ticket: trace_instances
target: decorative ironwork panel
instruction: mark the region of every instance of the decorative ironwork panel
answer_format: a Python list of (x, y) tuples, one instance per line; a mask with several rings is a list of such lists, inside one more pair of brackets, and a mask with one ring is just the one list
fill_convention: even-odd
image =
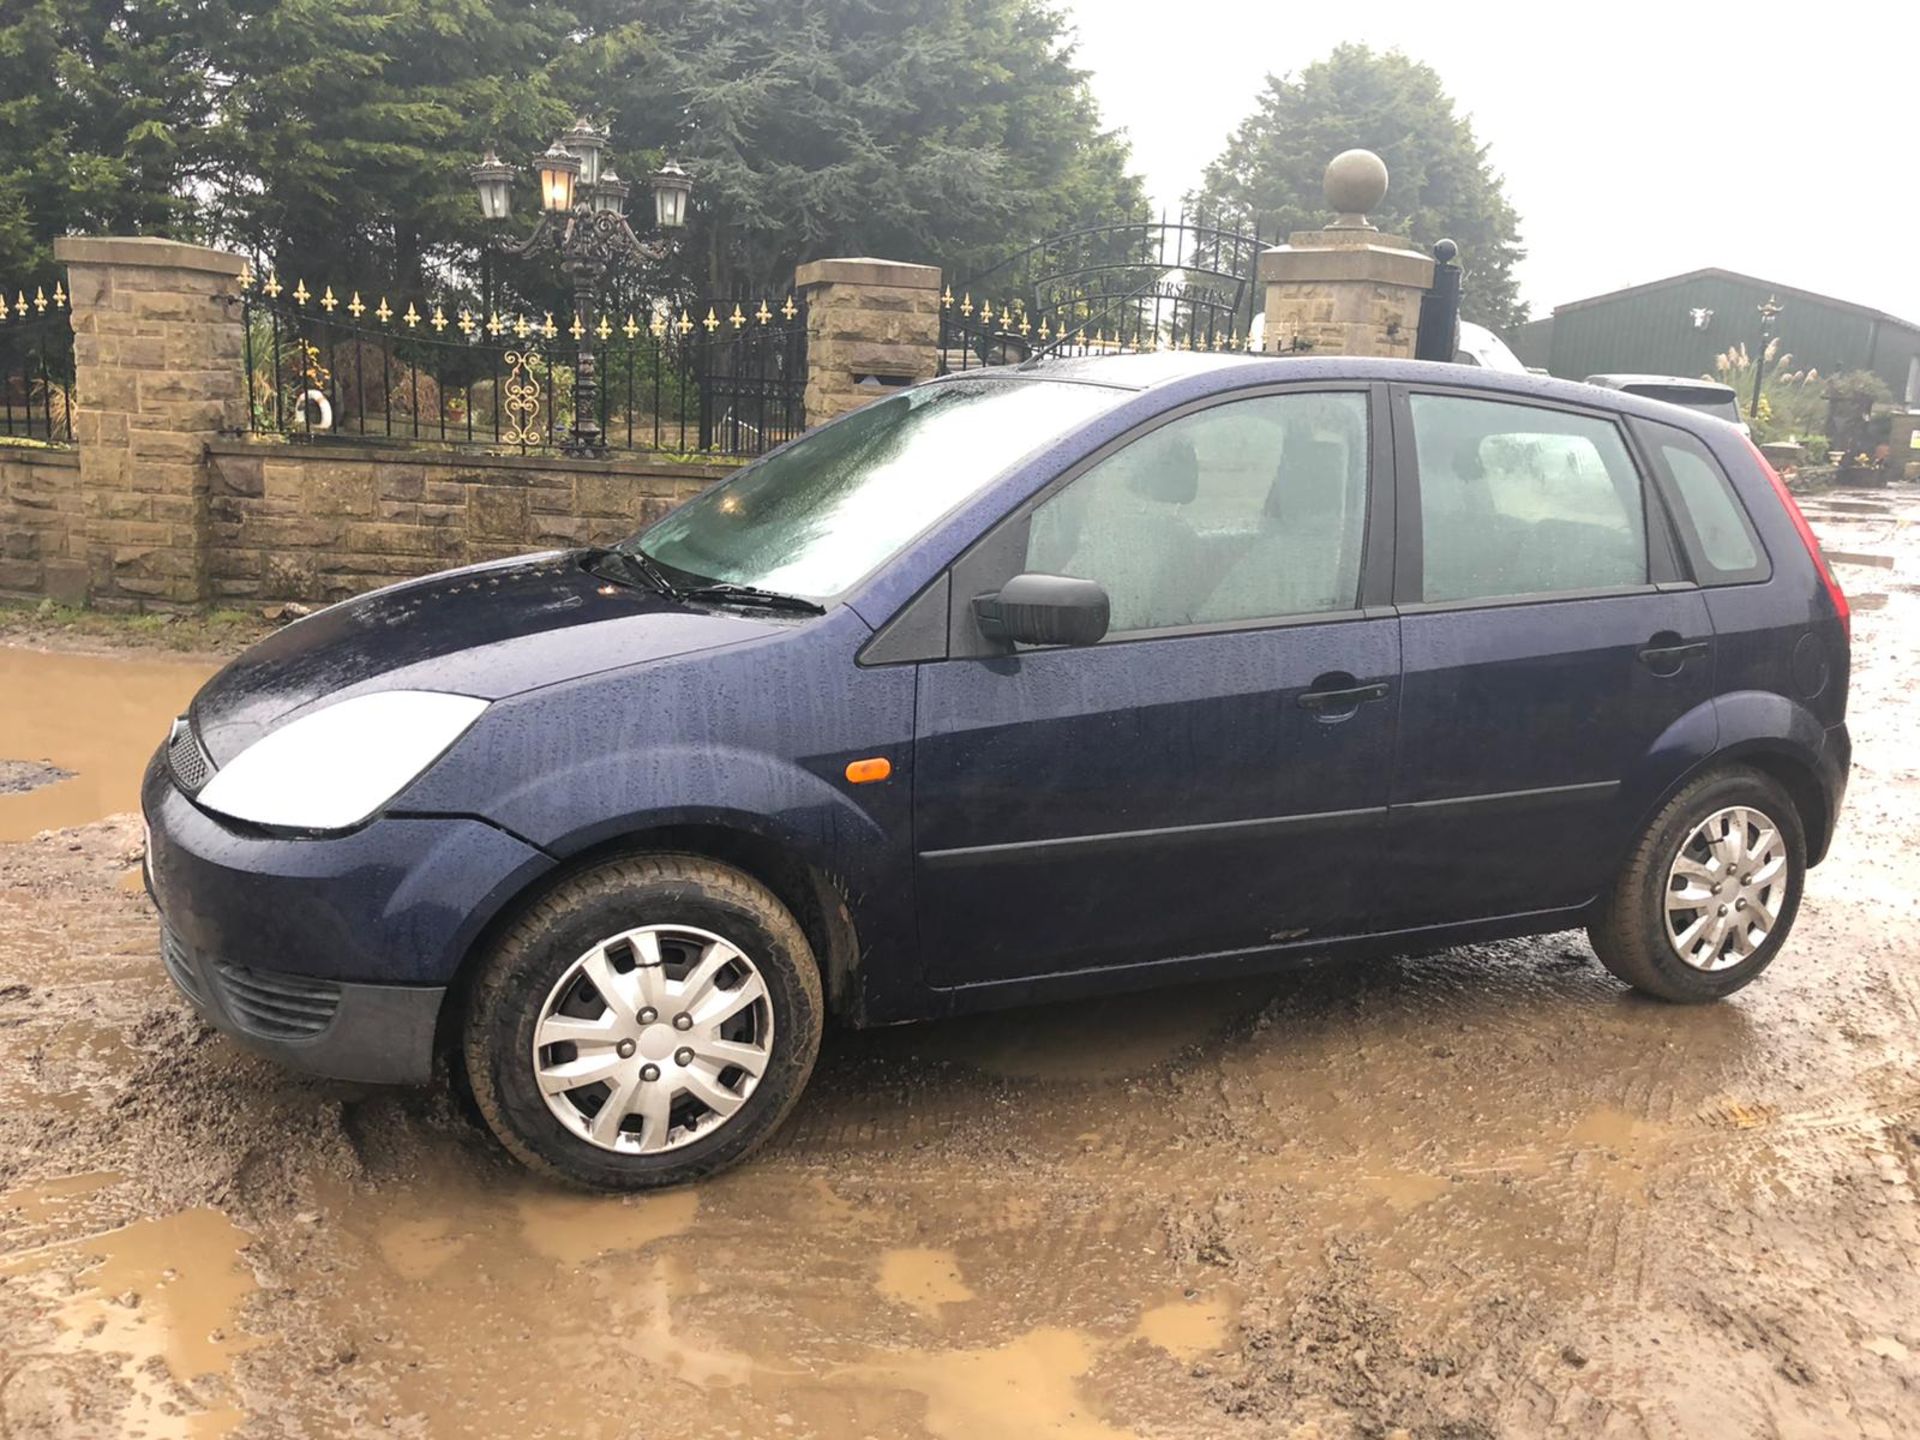
[(10, 293), (0, 290), (0, 438), (71, 444), (74, 376), (73, 341), (68, 295), (62, 282), (13, 287)]
[(1182, 217), (1174, 221), (1142, 219), (1085, 227), (1043, 240), (948, 287), (942, 297), (941, 373), (1020, 361), (1032, 356), (1135, 352), (1162, 349), (1205, 350), (1245, 349), (1259, 303), (1255, 269), (1263, 245), (1258, 226), (1245, 232), (1208, 219)]
[(404, 295), (370, 284), (249, 272), (239, 282), (245, 321), (249, 429), (316, 444), (331, 440), (429, 442), (527, 452), (563, 448), (573, 429), (575, 346), (591, 335), (597, 370), (597, 417), (606, 446), (670, 454), (758, 455), (804, 428), (805, 310), (789, 295), (718, 299), (625, 294), (616, 275), (598, 313), (580, 316), (565, 299), (548, 308), (508, 307), (454, 294)]

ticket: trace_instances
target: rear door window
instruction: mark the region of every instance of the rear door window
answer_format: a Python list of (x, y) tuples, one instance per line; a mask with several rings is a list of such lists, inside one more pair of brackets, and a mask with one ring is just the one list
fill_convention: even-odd
[(1433, 603), (1638, 587), (1649, 581), (1645, 502), (1641, 480), (1617, 426), (1608, 421), (1574, 413), (1487, 399), (1415, 393), (1409, 399), (1418, 471), (1423, 568), (1421, 600)]
[(1677, 520), (1680, 539), (1699, 584), (1727, 584), (1766, 579), (1771, 571), (1748, 516), (1721, 466), (1701, 439), (1677, 428), (1650, 422), (1645, 423), (1645, 435), (1659, 470), (1669, 505)]

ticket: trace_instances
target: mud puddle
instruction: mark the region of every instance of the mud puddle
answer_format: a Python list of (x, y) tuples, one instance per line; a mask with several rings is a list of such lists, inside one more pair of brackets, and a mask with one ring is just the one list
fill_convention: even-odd
[(74, 825), (137, 808), (139, 778), (172, 717), (179, 713), (216, 667), (203, 661), (68, 654), (0, 646), (0, 842), (24, 840), (38, 831)]

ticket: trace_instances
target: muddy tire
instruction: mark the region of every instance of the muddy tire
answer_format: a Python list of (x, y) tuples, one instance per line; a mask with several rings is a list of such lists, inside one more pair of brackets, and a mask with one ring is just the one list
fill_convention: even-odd
[(695, 1181), (737, 1163), (776, 1130), (799, 1098), (819, 1053), (824, 1008), (817, 962), (796, 920), (767, 888), (737, 869), (692, 855), (646, 855), (610, 860), (569, 878), (534, 904), (501, 935), (481, 964), (467, 1011), (462, 1051), (476, 1104), (491, 1130), (511, 1153), (536, 1170), (596, 1190), (641, 1190)]
[(1643, 993), (1676, 1003), (1701, 1003), (1719, 999), (1747, 985), (1765, 969), (1785, 942), (1797, 913), (1807, 864), (1803, 824), (1787, 792), (1772, 778), (1746, 767), (1727, 767), (1695, 779), (1662, 809), (1630, 853), (1624, 868), (1587, 929), (1596, 954), (1613, 975)]

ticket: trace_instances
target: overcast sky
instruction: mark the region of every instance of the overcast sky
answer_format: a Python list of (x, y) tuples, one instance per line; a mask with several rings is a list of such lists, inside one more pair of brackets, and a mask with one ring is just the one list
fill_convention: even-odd
[(1432, 66), (1489, 151), (1522, 222), (1521, 292), (1538, 317), (1561, 303), (1711, 264), (1843, 298), (1920, 322), (1920, 2), (1836, 0), (1798, 6), (1627, 0), (1580, 10), (1546, 0), (1461, 4), (1279, 0), (1160, 0), (1066, 0), (1106, 123), (1125, 129), (1154, 200), (1173, 208), (1255, 103), (1268, 74), (1298, 71), (1346, 39), (1400, 50)]

